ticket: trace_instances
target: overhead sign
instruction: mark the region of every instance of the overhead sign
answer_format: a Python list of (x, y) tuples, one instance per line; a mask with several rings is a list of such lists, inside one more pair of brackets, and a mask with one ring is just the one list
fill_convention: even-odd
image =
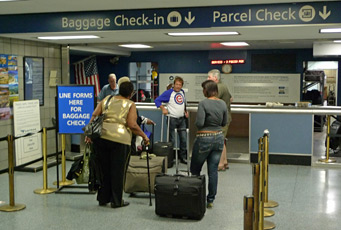
[(84, 133), (82, 129), (85, 125), (89, 123), (91, 117), (94, 110), (95, 97), (94, 96), (94, 86), (57, 86), (57, 113), (58, 131), (59, 133), (68, 134)]
[(338, 15), (341, 10), (341, 1), (335, 1), (333, 2), (318, 2), (274, 4), (228, 6), (199, 7), (183, 8), (161, 9), (125, 10), (86, 12), (70, 12), (43, 14), (9, 15), (4, 15), (0, 16), (0, 33), (17, 33), (40, 32), (93, 31), (126, 30), (157, 29), (196, 28), (226, 27), (235, 26), (256, 26), (279, 25), (341, 23), (341, 17)]

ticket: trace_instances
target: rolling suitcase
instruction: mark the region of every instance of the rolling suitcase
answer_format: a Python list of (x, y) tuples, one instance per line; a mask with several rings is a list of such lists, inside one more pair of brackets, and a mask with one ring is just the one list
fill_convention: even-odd
[[(124, 186), (124, 190), (126, 193), (143, 192), (149, 192), (149, 196), (150, 204), (148, 205), (152, 206), (152, 199), (151, 195), (153, 188), (152, 184), (154, 184), (155, 179), (155, 175), (161, 172), (166, 172), (167, 158), (163, 157), (153, 157), (154, 159), (150, 158), (149, 154), (150, 150), (149, 146), (147, 146), (142, 142), (143, 151), (140, 156), (131, 156), (128, 166)], [(141, 156), (145, 153), (144, 157)], [(150, 142), (153, 144), (153, 141)], [(154, 131), (154, 125), (153, 128)]]
[(174, 156), (173, 151), (173, 146), (171, 142), (155, 142), (153, 145), (153, 153), (158, 156), (162, 156), (167, 157), (167, 167), (169, 168), (173, 167)]
[[(178, 163), (177, 159), (176, 160), (176, 174), (174, 175), (160, 174), (156, 176), (155, 181), (155, 185), (154, 189), (155, 195), (155, 211), (158, 216), (182, 217), (199, 220), (202, 219), (205, 213), (206, 209), (206, 184), (205, 175), (197, 176), (190, 176), (189, 167), (189, 153), (187, 157), (188, 163), (187, 172), (188, 176), (178, 174)], [(190, 132), (186, 129), (187, 133), (187, 140)], [(176, 158), (177, 158), (177, 151), (176, 147)], [(175, 130), (176, 135), (178, 130)], [(187, 144), (188, 147), (188, 141)]]
[[(336, 150), (340, 147), (341, 143), (341, 136), (340, 138), (341, 130), (341, 122), (337, 120), (336, 120), (331, 124), (330, 129), (330, 140), (329, 147), (334, 150)], [(326, 136), (325, 145), (326, 147), (327, 145), (327, 138)]]
[(153, 145), (153, 153), (158, 156), (167, 156), (168, 168), (169, 168), (173, 167), (174, 157), (173, 145), (172, 142), (169, 142), (169, 120), (168, 118), (167, 131), (167, 140), (165, 141), (163, 141), (163, 130), (164, 116), (162, 113), (161, 135), (161, 139), (160, 142), (155, 142)]
[[(124, 189), (125, 193), (145, 192), (149, 192), (148, 177), (148, 168), (147, 161), (146, 157), (142, 158), (139, 156), (131, 156), (126, 174), (126, 179)], [(150, 157), (149, 160), (150, 188), (154, 188), (155, 176), (160, 173), (165, 173), (167, 169), (166, 164), (167, 159), (164, 157), (159, 157)], [(154, 189), (151, 189), (152, 194)]]

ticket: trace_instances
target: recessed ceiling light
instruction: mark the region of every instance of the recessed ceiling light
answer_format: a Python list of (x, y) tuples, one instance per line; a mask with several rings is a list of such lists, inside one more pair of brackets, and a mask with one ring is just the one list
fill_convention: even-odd
[(341, 40), (334, 40), (333, 42), (337, 43), (341, 43)]
[(225, 46), (231, 46), (235, 47), (242, 46), (249, 46), (249, 44), (245, 42), (221, 42), (223, 43), (219, 43)]
[(100, 38), (99, 36), (91, 35), (76, 35), (78, 36), (74, 35), (76, 36), (48, 36), (38, 37), (38, 39), (49, 40), (61, 40), (78, 39), (91, 39)]
[(341, 33), (341, 28), (329, 28), (327, 29), (320, 29), (320, 33)]
[(132, 48), (153, 48), (152, 46), (140, 44), (123, 44), (118, 46), (121, 46), (119, 47)]
[(232, 35), (241, 35), (237, 32), (179, 32), (177, 33), (166, 33), (170, 36), (215, 36)]

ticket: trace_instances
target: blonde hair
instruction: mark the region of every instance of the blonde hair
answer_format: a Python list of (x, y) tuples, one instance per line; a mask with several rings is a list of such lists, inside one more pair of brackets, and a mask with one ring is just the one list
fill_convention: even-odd
[(130, 78), (126, 76), (124, 76), (120, 78), (119, 79), (117, 84), (119, 88), (120, 86), (123, 82), (130, 82)]

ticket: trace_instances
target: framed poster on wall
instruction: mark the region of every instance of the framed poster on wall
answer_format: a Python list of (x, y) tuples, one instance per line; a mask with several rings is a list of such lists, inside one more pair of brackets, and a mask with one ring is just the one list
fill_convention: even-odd
[(24, 99), (27, 100), (38, 99), (39, 101), (39, 105), (44, 105), (44, 59), (41, 57), (24, 57)]

